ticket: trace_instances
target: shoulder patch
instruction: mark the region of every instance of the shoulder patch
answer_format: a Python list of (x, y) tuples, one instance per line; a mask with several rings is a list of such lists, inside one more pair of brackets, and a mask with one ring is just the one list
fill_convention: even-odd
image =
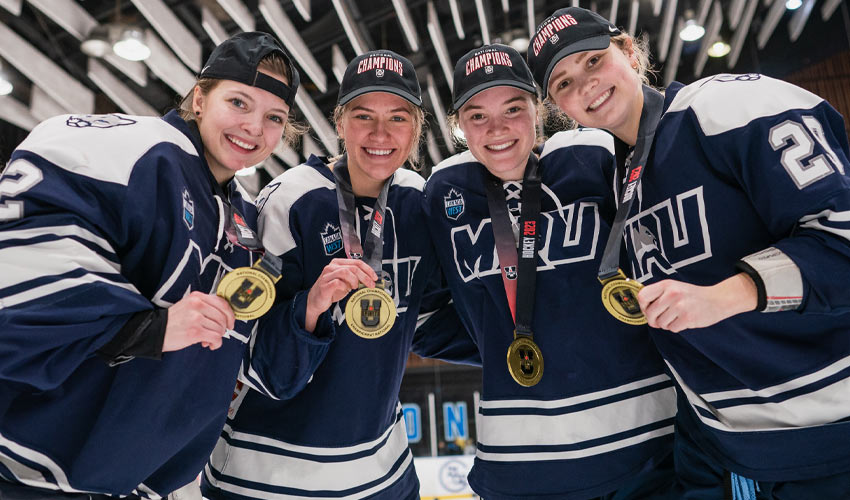
[(138, 160), (153, 147), (162, 143), (172, 143), (191, 155), (198, 156), (197, 152), (188, 137), (159, 117), (133, 116), (118, 114), (103, 115), (60, 115), (49, 119), (36, 126), (18, 148), (35, 154), (63, 169), (98, 180), (126, 185)]
[(594, 146), (606, 148), (613, 155), (615, 154), (614, 147), (614, 137), (609, 133), (600, 129), (590, 128), (580, 128), (556, 133), (545, 142), (543, 150), (541, 154), (541, 159), (553, 151), (562, 148), (576, 146)]
[(416, 172), (408, 169), (400, 168), (395, 172), (392, 183), (393, 186), (409, 187), (421, 192), (423, 189), (425, 182), (424, 178)]
[(692, 109), (705, 136), (716, 135), (745, 126), (756, 119), (777, 115), (792, 109), (810, 109), (824, 101), (820, 97), (790, 83), (757, 74), (720, 74), (697, 81), (680, 89), (671, 103), (666, 113), (679, 112)]
[(258, 222), (259, 234), (264, 247), (275, 255), (281, 255), (296, 247), (290, 228), (289, 211), (293, 204), (308, 193), (317, 189), (323, 189), (334, 190), (335, 184), (309, 165), (301, 164), (279, 175), (263, 188), (257, 198), (256, 203), (260, 212)]

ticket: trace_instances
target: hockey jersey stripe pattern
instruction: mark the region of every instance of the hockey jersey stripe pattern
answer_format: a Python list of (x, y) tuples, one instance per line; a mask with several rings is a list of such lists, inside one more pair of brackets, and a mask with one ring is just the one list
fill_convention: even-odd
[[(327, 448), (296, 445), (267, 437), (235, 431), (229, 425), (225, 427), (224, 432), (206, 468), (206, 478), (212, 485), (229, 492), (259, 498), (286, 499), (306, 497), (313, 498), (363, 498), (392, 484), (406, 471), (412, 459), (409, 448), (400, 406), (395, 423), (376, 440), (347, 447)], [(239, 477), (228, 476), (227, 463), (239, 463)], [(268, 482), (276, 479), (278, 484)]]

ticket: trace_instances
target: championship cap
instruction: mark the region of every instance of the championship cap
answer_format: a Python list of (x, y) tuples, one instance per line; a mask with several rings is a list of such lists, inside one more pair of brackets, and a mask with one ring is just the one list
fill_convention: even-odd
[(499, 86), (508, 86), (515, 87), (536, 95), (536, 90), (531, 72), (520, 54), (510, 46), (499, 44), (483, 45), (470, 51), (458, 60), (454, 69), (453, 84), (453, 100), (451, 112), (456, 112), (470, 99), (478, 93), (489, 88)]
[[(293, 64), (291, 59), (279, 42), (271, 35), (261, 32), (244, 32), (235, 35), (217, 46), (212, 52), (200, 73), (199, 78), (210, 78), (230, 80), (263, 89), (283, 99), (289, 107), (293, 105), (296, 92), (300, 82), (299, 74)], [(269, 54), (277, 52), (286, 62), (289, 68), (291, 83), (288, 85), (280, 80), (258, 71), (258, 66), (261, 60)]]
[(621, 34), (620, 30), (606, 19), (594, 12), (578, 7), (566, 7), (558, 10), (540, 24), (529, 45), (527, 59), (535, 80), (541, 86), (543, 98), (547, 95), (550, 75), (556, 64), (562, 59), (575, 53), (591, 50), (602, 50), (609, 46), (611, 37)]
[(392, 51), (383, 49), (365, 53), (355, 58), (348, 64), (341, 82), (338, 98), (338, 105), (343, 105), (361, 95), (372, 92), (385, 92), (394, 94), (407, 100), (418, 107), (422, 106), (420, 86), (413, 65), (410, 60)]

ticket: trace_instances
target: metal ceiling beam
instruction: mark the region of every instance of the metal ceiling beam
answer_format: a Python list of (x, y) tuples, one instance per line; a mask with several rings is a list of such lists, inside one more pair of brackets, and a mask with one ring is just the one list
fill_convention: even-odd
[(747, 0), (733, 0), (727, 12), (727, 17), (728, 23), (731, 29), (736, 29), (739, 22), (740, 22), (744, 9), (747, 4)]
[(537, 25), (535, 14), (534, 0), (527, 0), (526, 5), (526, 12), (528, 24), (529, 32), (528, 39), (533, 40)]
[(75, 113), (92, 113), (94, 109), (94, 93), (79, 82), (49, 58), (40, 52), (4, 24), (0, 22), (0, 55), (13, 66), (35, 84), (40, 86), (55, 98), (67, 111)]
[(636, 36), (637, 18), (638, 20), (640, 1), (638, 0), (632, 0), (630, 8), (629, 19), (628, 33), (633, 36)]
[(814, 7), (814, 0), (803, 0), (803, 5), (795, 11), (788, 25), (790, 42), (795, 42), (801, 34), (810, 15)]
[(751, 22), (758, 4), (758, 0), (747, 0), (745, 11), (737, 27), (731, 43), (730, 42), (731, 49), (727, 61), (727, 67), (731, 69), (736, 65), (748, 33)]
[(443, 158), (442, 157), (434, 135), (430, 129), (426, 133), (426, 148), (430, 158), (433, 166), (435, 166), (441, 162)]
[[(76, 2), (72, 0), (29, 0), (29, 3), (78, 40), (83, 41), (93, 29), (99, 25), (95, 18)], [(147, 85), (147, 71), (142, 63), (127, 60), (109, 52), (104, 59), (131, 79), (138, 85), (143, 87)]]
[(440, 65), (443, 70), (449, 89), (453, 84), (453, 68), (437, 14), (432, 0), (428, 0), (427, 5), (427, 28), (436, 52)]
[(19, 16), (21, 12), (23, 0), (0, 0), (0, 7), (4, 8), (15, 16)]
[(426, 76), (426, 92), (429, 97), (434, 113), (440, 128), (447, 148), (450, 154), (454, 154), (455, 150), (450, 130), (447, 123), (445, 107), (443, 105), (439, 96), (432, 74), (428, 73)]
[(134, 115), (153, 116), (159, 116), (158, 112), (144, 101), (133, 91), (126, 86), (107, 69), (107, 68), (94, 58), (89, 58), (87, 75), (94, 83), (100, 87), (107, 96), (126, 113)]
[[(683, 44), (683, 40), (678, 36), (674, 36), (668, 59), (667, 60), (664, 65), (664, 81), (666, 86), (675, 80), (680, 60)], [(685, 22), (680, 16), (676, 22), (675, 33), (680, 32), (684, 27)]]
[(175, 91), (178, 95), (183, 96), (194, 86), (196, 79), (194, 75), (184, 66), (174, 54), (156, 34), (150, 28), (145, 31), (145, 40), (151, 51), (151, 55), (144, 62), (158, 78), (164, 82)]
[(488, 16), (489, 14), (484, 5), (484, 0), (474, 0), (475, 5), (481, 31), (482, 39), (482, 43), (486, 45), (490, 45), (490, 32), (488, 24)]
[(660, 29), (660, 36), (658, 40), (658, 59), (661, 61), (665, 61), (669, 51), (671, 38), (674, 24), (677, 5), (677, 0), (667, 0), (666, 6)]
[(254, 16), (241, 0), (217, 0), (219, 4), (223, 9), (243, 31), (249, 32), (251, 31), (255, 31), (256, 27)]
[(290, 166), (294, 166), (298, 165), (300, 161), (298, 153), (294, 151), (291, 147), (285, 144), (282, 140), (275, 149), (273, 153), (285, 163)]
[(273, 179), (282, 174), (286, 170), (285, 167), (275, 160), (273, 156), (270, 156), (263, 161), (262, 167)]
[(39, 122), (30, 112), (27, 107), (15, 99), (9, 96), (0, 96), (0, 119), (8, 122), (18, 127), (28, 131), (33, 129)]
[(57, 115), (67, 114), (67, 111), (46, 92), (37, 85), (31, 85), (29, 113), (40, 122)]
[(829, 20), (836, 9), (841, 4), (842, 0), (826, 0), (822, 5), (821, 10), (821, 14), (822, 20), (827, 21)]
[(298, 63), (305, 73), (316, 86), (320, 93), (327, 92), (327, 78), (321, 67), (289, 18), (277, 0), (260, 0), (259, 9), (265, 20), (287, 48), (290, 54)]
[(345, 0), (332, 0), (332, 3), (339, 19), (348, 38), (357, 55), (361, 55), (371, 50), (360, 32), (359, 28), (356, 23), (348, 5)]
[(299, 13), (304, 21), (308, 22), (312, 21), (311, 12), (311, 0), (293, 0), (293, 3), (296, 9)]
[[(310, 155), (322, 156), (324, 154), (318, 143), (316, 143), (312, 136), (306, 133), (302, 138), (303, 152), (305, 158), (309, 158)], [(333, 153), (334, 156), (338, 154), (338, 151)]]
[(312, 127), (327, 150), (333, 155), (337, 155), (339, 151), (336, 132), (307, 92), (302, 91), (296, 93), (295, 102), (299, 109)]
[(450, 11), (451, 11), (453, 23), (455, 27), (458, 38), (462, 40), (465, 39), (465, 32), (463, 26), (460, 8), (458, 4), (458, 0), (449, 0)]
[(697, 24), (701, 26), (705, 26), (706, 20), (710, 11), (711, 5), (712, 7), (713, 0), (700, 0), (696, 14), (696, 20)]
[(502, 11), (505, 15), (506, 14), (508, 13), (510, 9), (509, 0), (503, 0), (501, 1)]
[(611, 23), (616, 25), (617, 13), (618, 15), (619, 0), (612, 0), (611, 10), (610, 11), (609, 16), (609, 20)]
[(391, 0), (407, 43), (409, 48), (413, 52), (419, 52), (419, 39), (409, 10), (405, 0)]
[(229, 38), (229, 34), (227, 32), (209, 8), (205, 6), (202, 6), (201, 19), (201, 24), (206, 33), (208, 34), (215, 45), (218, 45)]
[(659, 16), (661, 12), (662, 4), (663, 0), (652, 0), (652, 10), (654, 18)]
[(773, 33), (779, 21), (785, 12), (786, 11), (785, 0), (773, 0), (773, 5), (772, 5), (762, 21), (761, 27), (757, 36), (757, 45), (759, 49), (763, 49)]
[(702, 74), (708, 58), (708, 50), (714, 42), (718, 40), (718, 36), (722, 27), (723, 17), (722, 9), (719, 2), (714, 2), (712, 6), (706, 27), (706, 32), (703, 38), (702, 43), (695, 59), (694, 70), (694, 74), (698, 79)]
[(131, 0), (138, 10), (148, 21), (156, 32), (160, 34), (174, 53), (195, 73), (199, 73), (201, 69), (201, 44), (181, 22), (166, 4), (161, 0)]
[(331, 48), (332, 56), (332, 72), (339, 83), (341, 83), (347, 66), (347, 62), (343, 54), (341, 49), (337, 44), (333, 44)]

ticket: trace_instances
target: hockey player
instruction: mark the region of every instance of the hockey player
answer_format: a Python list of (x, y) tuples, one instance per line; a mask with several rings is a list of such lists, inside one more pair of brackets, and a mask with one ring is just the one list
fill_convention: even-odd
[(184, 104), (183, 115), (174, 110), (162, 118), (120, 115), (68, 115), (52, 118), (38, 125), (14, 153), (0, 180), (0, 498), (105, 498), (109, 495), (160, 498), (197, 477), (220, 432), (254, 321), (237, 321), (229, 302), (213, 294), (223, 274), (253, 265), (251, 235), (256, 225), (256, 209), (233, 179), (235, 171), (265, 160), (286, 133), (288, 113), (298, 85), (298, 75), (281, 45), (270, 35), (255, 32), (238, 34), (215, 48)]
[(672, 466), (658, 467), (671, 453), (676, 394), (644, 326), (624, 325), (608, 315), (595, 294), (588, 293), (587, 280), (592, 280), (615, 208), (609, 180), (614, 172), (613, 142), (609, 134), (594, 129), (558, 133), (546, 142), (539, 157), (532, 151), (536, 140), (537, 98), (532, 75), (519, 53), (508, 46), (495, 44), (472, 50), (455, 65), (452, 114), (470, 149), (439, 163), (426, 184), (425, 199), (429, 227), (459, 315), (479, 346), (483, 363), (483, 390), (478, 417), (478, 451), (468, 481), (476, 493), (489, 500), (614, 498), (621, 499), (659, 498), (672, 483)]
[(622, 170), (618, 176), (622, 225), (612, 233), (617, 244), (625, 237), (631, 277), (648, 286), (636, 293), (654, 339), (678, 385), (679, 403), (675, 456), (682, 487), (681, 498), (722, 499), (725, 481), (737, 498), (782, 499), (844, 499), (850, 490), (850, 402), (848, 361), (850, 357), (850, 295), (840, 277), (850, 272), (850, 186), (847, 137), (841, 116), (823, 99), (795, 86), (758, 74), (710, 76), (688, 86), (672, 83), (663, 95), (642, 84), (635, 70), (646, 59), (636, 41), (597, 14), (578, 8), (560, 9), (540, 25), (527, 53), (536, 81), (553, 102), (578, 123), (610, 130), (622, 147)]
[[(411, 345), (422, 354), (464, 359), (462, 352), (445, 351), (439, 334), (413, 338), (426, 281), (437, 272), (436, 258), (422, 223), (421, 198), (424, 179), (401, 165), (416, 158), (424, 116), (416, 73), (409, 60), (387, 49), (364, 53), (350, 62), (341, 83), (334, 119), (346, 153), (333, 160), (311, 156), (307, 162), (284, 173), (263, 189), (259, 198), (261, 240), (268, 251), (282, 257), (284, 275), (277, 288), (283, 300), (261, 321), (254, 348), (257, 364), (235, 396), (227, 423), (202, 477), (203, 496), (213, 499), (240, 498), (288, 499), (312, 497), (350, 499), (417, 500), (420, 493), (397, 394)], [(260, 366), (256, 351), (266, 349), (276, 354)], [(464, 332), (471, 362), (478, 353)]]

